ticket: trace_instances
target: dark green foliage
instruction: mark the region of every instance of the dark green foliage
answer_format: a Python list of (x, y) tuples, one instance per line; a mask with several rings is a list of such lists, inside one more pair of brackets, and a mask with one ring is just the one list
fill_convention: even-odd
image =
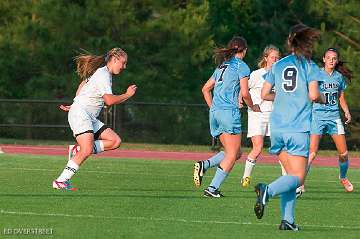
[[(249, 50), (245, 61), (255, 70), (258, 57), (265, 46), (270, 43), (279, 46), (283, 52), (288, 29), (292, 25), (300, 21), (323, 30), (323, 39), (318, 47), (317, 58), (321, 59), (322, 50), (330, 46), (336, 46), (340, 48), (343, 60), (349, 62), (350, 67), (356, 74), (359, 54), (359, 37), (360, 22), (357, 10), (360, 6), (359, 1), (264, 1), (260, 0), (192, 1), (153, 1), (145, 0), (127, 1), (109, 0), (105, 1), (87, 0), (60, 1), (54, 0), (42, 0), (22, 1), (5, 0), (0, 2), (0, 12), (2, 16), (0, 23), (0, 93), (2, 97), (23, 98), (72, 99), (78, 82), (72, 58), (83, 48), (95, 54), (103, 54), (112, 47), (119, 46), (125, 49), (129, 54), (128, 69), (114, 85), (116, 92), (122, 92), (128, 84), (135, 83), (140, 87), (135, 100), (140, 101), (202, 103), (201, 87), (211, 74), (215, 66), (212, 57), (214, 47), (226, 44), (233, 35), (242, 35), (248, 40)], [(350, 96), (359, 94), (356, 77), (348, 91)], [(350, 105), (358, 107), (356, 97), (348, 96)]]
[[(323, 51), (329, 47), (336, 47), (340, 50), (342, 59), (354, 73), (353, 81), (346, 91), (347, 102), (352, 109), (360, 107), (359, 61), (360, 53), (360, 18), (359, 14), (360, 2), (356, 0), (326, 0), (322, 1), (296, 0), (291, 1), (285, 0), (272, 1), (258, 0), (226, 0), (220, 1), (180, 0), (164, 1), (138, 0), (130, 1), (108, 0), (1, 0), (0, 5), (0, 94), (1, 98), (50, 99), (60, 99), (70, 101), (74, 96), (79, 81), (76, 75), (73, 59), (82, 49), (100, 55), (117, 46), (126, 50), (129, 56), (128, 69), (114, 80), (114, 93), (122, 93), (130, 83), (138, 84), (138, 91), (133, 100), (141, 102), (204, 103), (200, 89), (212, 73), (216, 66), (212, 57), (214, 48), (225, 45), (235, 35), (242, 35), (247, 39), (249, 47), (245, 60), (253, 71), (257, 68), (258, 59), (266, 45), (273, 44), (279, 47), (285, 56), (285, 44), (289, 26), (301, 22), (322, 30), (322, 38), (317, 46), (314, 58), (321, 64)], [(351, 126), (352, 138), (357, 137), (360, 126), (355, 123)], [(155, 119), (157, 115), (140, 115), (138, 120)], [(174, 118), (188, 118), (185, 113), (176, 110)], [(193, 118), (200, 117), (193, 113), (186, 122), (194, 122)], [(48, 119), (55, 118), (57, 113), (49, 112)], [(183, 126), (189, 129), (195, 125), (190, 123)], [(27, 118), (28, 123), (35, 122), (35, 119)], [(163, 118), (164, 122), (169, 122), (172, 118)], [(201, 126), (200, 132), (208, 129)], [(182, 140), (172, 139), (178, 143)]]

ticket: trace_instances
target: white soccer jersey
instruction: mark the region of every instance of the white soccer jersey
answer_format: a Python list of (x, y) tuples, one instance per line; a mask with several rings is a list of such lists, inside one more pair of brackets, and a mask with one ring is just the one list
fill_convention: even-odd
[[(254, 71), (250, 74), (249, 82), (248, 80), (249, 91), (254, 104), (259, 104), (260, 108), (262, 112), (271, 112), (272, 110), (272, 106), (273, 102), (271, 101), (266, 101), (261, 99), (261, 90), (265, 81), (263, 77), (267, 72), (264, 67)], [(249, 107), (248, 111), (252, 111)]]
[(88, 78), (86, 83), (84, 84), (79, 93), (74, 99), (73, 105), (79, 106), (94, 117), (98, 117), (104, 105), (103, 95), (108, 94), (112, 94), (112, 74), (108, 70), (107, 66), (103, 66), (105, 67), (98, 68), (92, 76)]

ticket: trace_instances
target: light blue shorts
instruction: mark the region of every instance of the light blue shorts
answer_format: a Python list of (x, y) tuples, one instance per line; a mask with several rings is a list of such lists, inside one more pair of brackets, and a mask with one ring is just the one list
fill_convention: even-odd
[(209, 114), (210, 132), (213, 137), (217, 137), (223, 133), (236, 134), (240, 134), (241, 132), (241, 117), (239, 109), (226, 109), (222, 110), (210, 110)]
[(319, 135), (323, 135), (327, 134), (332, 135), (340, 135), (345, 134), (344, 126), (343, 125), (341, 119), (331, 120), (317, 120), (313, 118), (311, 124), (311, 134)]
[(308, 157), (309, 153), (310, 136), (309, 132), (299, 133), (287, 133), (271, 132), (270, 138), (271, 140), (271, 146), (269, 152), (272, 154), (278, 154), (282, 151), (287, 151), (290, 155)]

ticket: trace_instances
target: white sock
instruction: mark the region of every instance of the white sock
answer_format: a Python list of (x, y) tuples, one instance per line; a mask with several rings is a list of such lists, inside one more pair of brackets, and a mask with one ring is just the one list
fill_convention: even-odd
[(250, 177), (251, 174), (253, 169), (254, 168), (256, 164), (256, 160), (254, 159), (252, 159), (248, 157), (246, 161), (244, 173), (243, 178)]
[(69, 160), (65, 168), (61, 174), (57, 179), (56, 181), (63, 182), (72, 178), (73, 175), (78, 171), (79, 167), (74, 161), (70, 160)]
[(93, 149), (93, 153), (96, 154), (104, 151), (104, 145), (102, 140), (96, 140), (94, 143)]
[(282, 173), (283, 177), (285, 175), (287, 175), (287, 173), (281, 162), (279, 161), (280, 166), (281, 166)]

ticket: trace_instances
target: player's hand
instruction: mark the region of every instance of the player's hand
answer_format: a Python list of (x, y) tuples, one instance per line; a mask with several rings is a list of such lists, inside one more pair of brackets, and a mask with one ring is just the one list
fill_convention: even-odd
[(252, 111), (257, 112), (261, 112), (260, 106), (258, 104), (254, 104), (252, 108), (251, 107)]
[(60, 109), (66, 112), (68, 112), (70, 110), (71, 106), (72, 105), (60, 105), (59, 108)]
[(127, 90), (126, 93), (129, 97), (132, 97), (135, 93), (137, 89), (137, 86), (135, 85), (130, 85)]
[(240, 109), (244, 107), (243, 100), (242, 96), (241, 98), (240, 96), (238, 99), (238, 104)]
[(318, 100), (316, 101), (315, 102), (315, 103), (326, 104), (326, 100), (325, 95), (321, 94), (320, 95), (320, 96)]
[(345, 124), (349, 124), (351, 121), (351, 116), (350, 112), (345, 112), (345, 117), (346, 119)]

